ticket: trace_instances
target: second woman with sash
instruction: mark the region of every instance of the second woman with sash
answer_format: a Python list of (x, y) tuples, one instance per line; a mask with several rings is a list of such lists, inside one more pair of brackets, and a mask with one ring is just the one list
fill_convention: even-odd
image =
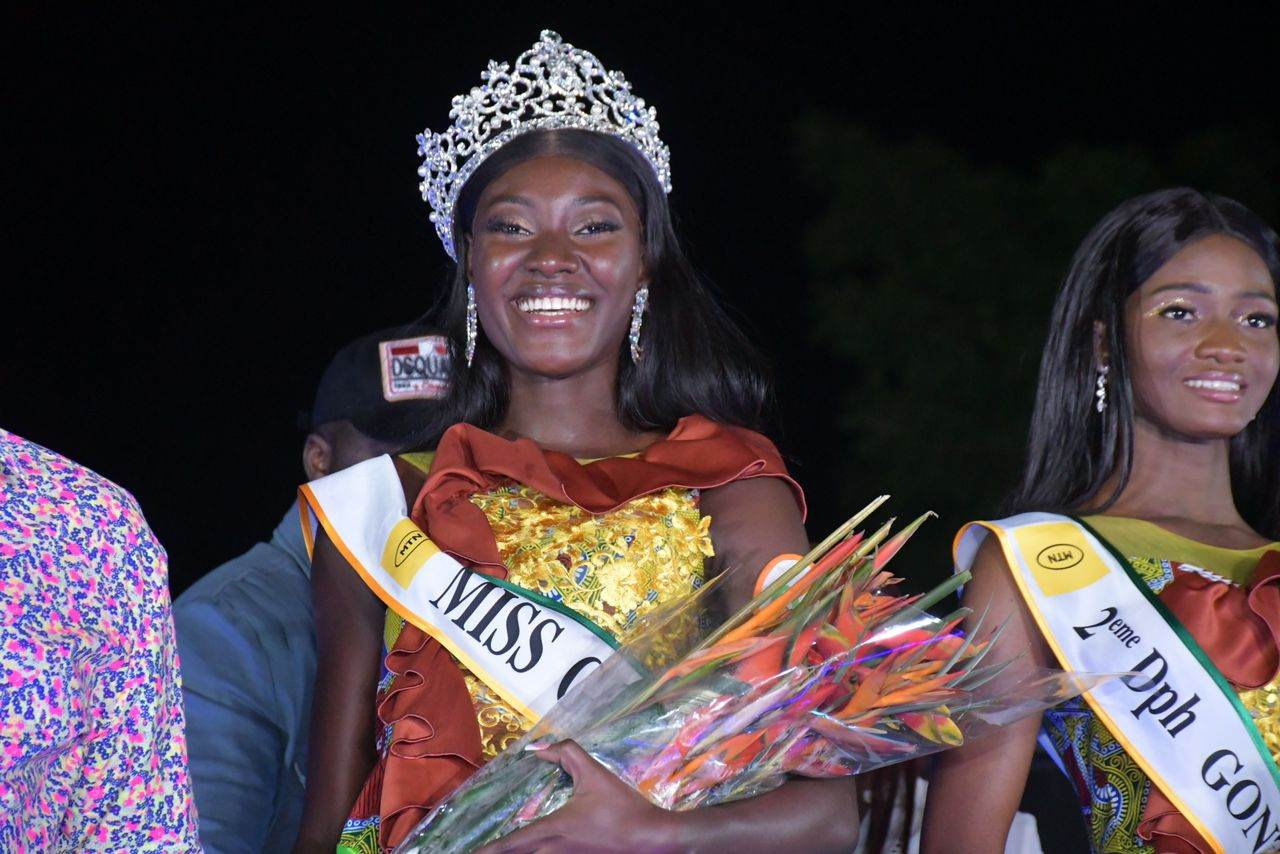
[[(1078, 250), (1055, 305), (1041, 369), (1027, 466), (1007, 519), (970, 525), (956, 538), (956, 564), (975, 573), (964, 599), (979, 612), (990, 606), (985, 626), (1004, 625), (1003, 648), (1029, 650), (1024, 661), (1086, 671), (1130, 673), (1044, 714), (1044, 741), (1077, 790), (1095, 852), (1264, 852), (1280, 846), (1280, 701), (1277, 696), (1280, 626), (1280, 344), (1277, 335), (1276, 281), (1280, 278), (1280, 244), (1274, 231), (1248, 209), (1231, 200), (1179, 188), (1132, 199), (1102, 219)], [(1027, 718), (992, 737), (941, 756), (926, 808), (926, 851), (999, 852), (1022, 793), (1040, 722)]]

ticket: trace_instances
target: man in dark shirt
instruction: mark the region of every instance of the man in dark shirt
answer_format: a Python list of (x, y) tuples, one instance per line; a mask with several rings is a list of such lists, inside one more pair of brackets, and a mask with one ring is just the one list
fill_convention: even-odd
[[(310, 596), (310, 567), (297, 508), (291, 506), (269, 540), (208, 573), (175, 602), (174, 613), (182, 671), (189, 759), (202, 843), (210, 854), (288, 850), (297, 834), (303, 806), (311, 698), (315, 674), (314, 622)], [(419, 327), (401, 327), (366, 336), (347, 345), (335, 356), (320, 380), (303, 449), (303, 468), (310, 481), (384, 453), (391, 453), (420, 444), (418, 437), (432, 432), (447, 388), (448, 360), (446, 340)]]

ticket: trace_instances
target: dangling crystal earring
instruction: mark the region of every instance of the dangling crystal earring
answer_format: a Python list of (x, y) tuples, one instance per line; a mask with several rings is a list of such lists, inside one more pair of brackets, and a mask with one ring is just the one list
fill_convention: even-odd
[(636, 291), (629, 334), (630, 352), (633, 363), (637, 363), (642, 359), (643, 349), (640, 345), (640, 336), (644, 313), (646, 309), (649, 292), (647, 286)]
[(474, 286), (469, 282), (467, 286), (466, 331), (465, 357), (468, 368), (472, 363), (476, 346), (478, 330), (478, 322)]
[(1095, 395), (1096, 401), (1095, 408), (1098, 413), (1103, 413), (1107, 406), (1107, 392), (1106, 388), (1107, 378), (1109, 371), (1109, 365), (1104, 363), (1099, 366), (1096, 383)]

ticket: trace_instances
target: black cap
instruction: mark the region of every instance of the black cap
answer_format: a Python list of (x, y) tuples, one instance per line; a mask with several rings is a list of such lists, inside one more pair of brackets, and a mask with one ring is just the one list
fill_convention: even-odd
[(328, 422), (349, 421), (364, 435), (379, 441), (396, 441), (409, 438), (420, 432), (439, 416), (443, 399), (448, 394), (449, 362), (447, 337), (420, 324), (390, 328), (364, 336), (344, 346), (334, 357), (322, 375), (308, 422), (310, 430)]

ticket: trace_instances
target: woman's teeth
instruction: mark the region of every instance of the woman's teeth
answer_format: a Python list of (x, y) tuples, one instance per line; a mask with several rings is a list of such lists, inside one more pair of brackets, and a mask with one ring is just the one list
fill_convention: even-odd
[(1183, 382), (1190, 387), (1222, 392), (1239, 393), (1242, 385), (1238, 382), (1225, 380), (1214, 380), (1188, 379)]
[(591, 306), (592, 301), (585, 298), (561, 297), (527, 297), (517, 299), (515, 303), (518, 310), (525, 313), (554, 314), (561, 314), (587, 311)]

